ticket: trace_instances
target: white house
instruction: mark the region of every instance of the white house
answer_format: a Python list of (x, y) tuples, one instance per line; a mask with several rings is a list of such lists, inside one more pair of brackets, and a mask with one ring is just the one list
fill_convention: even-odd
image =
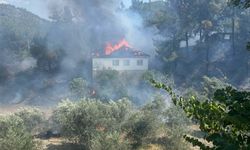
[(93, 72), (105, 70), (115, 70), (120, 72), (129, 71), (144, 71), (148, 70), (149, 59), (149, 55), (145, 54), (144, 52), (135, 50), (131, 48), (125, 47), (123, 47), (115, 51), (108, 55), (97, 55), (93, 56), (92, 62), (92, 66)]

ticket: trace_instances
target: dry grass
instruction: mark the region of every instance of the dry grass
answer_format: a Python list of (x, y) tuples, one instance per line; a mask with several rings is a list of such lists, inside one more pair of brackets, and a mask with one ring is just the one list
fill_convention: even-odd
[(81, 150), (84, 149), (80, 146), (75, 145), (71, 143), (67, 142), (68, 141), (62, 138), (50, 138), (52, 139), (44, 140), (39, 140), (41, 141), (43, 146), (42, 147), (43, 150)]
[(1, 105), (0, 103), (0, 115), (5, 116), (3, 115), (8, 115), (16, 112), (20, 109), (24, 107), (27, 107), (21, 104), (15, 105)]
[(141, 150), (163, 150), (165, 149), (161, 146), (156, 144), (151, 144), (144, 146), (138, 149)]
[(43, 112), (46, 118), (48, 118), (52, 115), (54, 108), (50, 107), (52, 108), (44, 107), (40, 107), (30, 106), (22, 104), (10, 105), (1, 105), (0, 103), (0, 116), (4, 116), (12, 114), (17, 112), (23, 108), (29, 108), (33, 107), (37, 108)]

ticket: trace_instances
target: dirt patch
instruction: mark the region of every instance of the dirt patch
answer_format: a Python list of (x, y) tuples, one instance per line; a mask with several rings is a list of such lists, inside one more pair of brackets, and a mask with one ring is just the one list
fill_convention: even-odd
[(69, 143), (66, 143), (66, 140), (62, 138), (50, 138), (52, 139), (44, 140), (39, 140), (41, 141), (43, 146), (43, 150), (82, 150), (83, 148), (81, 146)]

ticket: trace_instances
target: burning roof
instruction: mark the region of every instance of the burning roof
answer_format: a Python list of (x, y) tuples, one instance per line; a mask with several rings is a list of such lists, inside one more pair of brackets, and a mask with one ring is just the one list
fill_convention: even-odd
[(107, 43), (105, 49), (104, 53), (103, 55), (95, 54), (94, 53), (94, 57), (100, 57), (111, 58), (113, 57), (118, 58), (127, 57), (131, 58), (136, 57), (149, 57), (149, 55), (141, 51), (137, 50), (136, 50), (124, 39), (122, 39), (118, 44), (112, 45), (111, 43)]
[(126, 48), (132, 48), (129, 44), (125, 39), (122, 39), (119, 43), (112, 46), (112, 44), (111, 43), (107, 43), (105, 50), (105, 54), (108, 55), (112, 54), (114, 52), (119, 50), (120, 49), (125, 47)]

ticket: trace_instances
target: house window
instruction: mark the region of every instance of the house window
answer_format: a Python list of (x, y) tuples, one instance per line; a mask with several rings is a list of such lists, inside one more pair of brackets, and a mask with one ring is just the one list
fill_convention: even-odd
[(143, 66), (143, 60), (141, 59), (139, 60), (137, 60), (137, 65), (139, 66)]
[(119, 66), (119, 60), (113, 60), (113, 66)]
[(123, 62), (124, 66), (129, 66), (130, 65), (130, 61), (128, 60), (124, 60)]

